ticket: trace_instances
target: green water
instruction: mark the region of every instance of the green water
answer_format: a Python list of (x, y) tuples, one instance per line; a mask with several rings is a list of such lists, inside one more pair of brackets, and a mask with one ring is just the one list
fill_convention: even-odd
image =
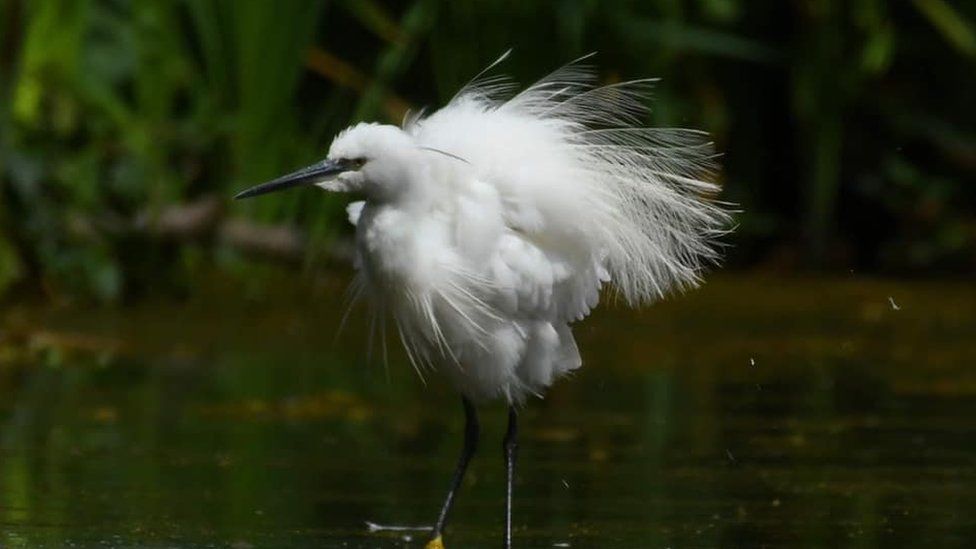
[[(726, 547), (973, 547), (976, 532), (976, 288), (960, 283), (755, 278), (716, 276), (704, 289), (638, 313), (617, 309), (603, 310), (577, 329), (586, 360), (585, 368), (524, 409), (515, 516), (517, 547), (663, 548)], [(366, 362), (361, 318), (333, 345), (339, 307), (337, 282), (275, 300), (257, 294), (240, 303), (143, 306), (126, 312), (10, 308), (4, 318), (6, 349), (0, 363), (0, 547), (422, 547), (423, 536), (369, 532), (364, 522), (423, 524), (433, 520), (460, 444), (462, 417), (456, 396), (435, 378), (425, 388), (396, 353), (388, 369)], [(449, 548), (498, 547), (501, 533), (503, 478), (500, 445), (505, 410), (496, 405), (482, 407), (483, 439), (445, 537)]]

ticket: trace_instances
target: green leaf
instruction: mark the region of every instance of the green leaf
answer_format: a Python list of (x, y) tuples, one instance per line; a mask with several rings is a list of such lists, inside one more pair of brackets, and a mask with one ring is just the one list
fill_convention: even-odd
[(912, 0), (915, 6), (956, 50), (968, 56), (976, 56), (976, 32), (970, 22), (951, 5), (943, 0)]

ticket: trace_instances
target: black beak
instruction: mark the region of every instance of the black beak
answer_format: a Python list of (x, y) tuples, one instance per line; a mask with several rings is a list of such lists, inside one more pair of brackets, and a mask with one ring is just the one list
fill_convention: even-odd
[(235, 195), (234, 199), (242, 199), (295, 187), (308, 186), (325, 181), (332, 177), (351, 168), (342, 160), (333, 160), (327, 159), (281, 177), (245, 190)]

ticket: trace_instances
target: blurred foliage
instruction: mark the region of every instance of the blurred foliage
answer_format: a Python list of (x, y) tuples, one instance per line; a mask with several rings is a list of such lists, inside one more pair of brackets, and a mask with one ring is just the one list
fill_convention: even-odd
[[(321, 156), (334, 133), (355, 119), (396, 121), (410, 106), (437, 105), (509, 46), (516, 52), (503, 69), (525, 82), (581, 54), (597, 49), (600, 72), (607, 80), (651, 75), (664, 77), (654, 101), (653, 123), (708, 128), (725, 154), (725, 195), (743, 209), (733, 251), (735, 263), (909, 271), (936, 269), (970, 273), (976, 266), (976, 101), (975, 5), (935, 0), (893, 4), (876, 0), (750, 3), (743, 0), (563, 1), (554, 2), (476, 1), (291, 0), (287, 2), (238, 2), (231, 0), (0, 0), (0, 294), (18, 287), (41, 288), (48, 297), (74, 296), (108, 301), (166, 290), (186, 290), (196, 270), (212, 267), (243, 273), (244, 253), (222, 240), (219, 222), (189, 236), (163, 237), (148, 229), (173, 206), (219, 196), (220, 215), (261, 224), (293, 224), (311, 237), (310, 250), (324, 250), (343, 227), (342, 198), (293, 192), (232, 206), (226, 200), (234, 191)], [(310, 252), (307, 265), (321, 264), (321, 256)]]

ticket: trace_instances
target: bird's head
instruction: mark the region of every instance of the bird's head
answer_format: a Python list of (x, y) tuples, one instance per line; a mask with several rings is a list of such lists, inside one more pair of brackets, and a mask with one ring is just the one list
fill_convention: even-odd
[(325, 159), (299, 170), (246, 190), (236, 195), (237, 200), (295, 187), (314, 186), (333, 192), (361, 192), (369, 198), (379, 200), (391, 199), (406, 190), (417, 171), (410, 169), (417, 160), (419, 153), (410, 136), (395, 126), (370, 123), (361, 123), (345, 130), (336, 136)]

